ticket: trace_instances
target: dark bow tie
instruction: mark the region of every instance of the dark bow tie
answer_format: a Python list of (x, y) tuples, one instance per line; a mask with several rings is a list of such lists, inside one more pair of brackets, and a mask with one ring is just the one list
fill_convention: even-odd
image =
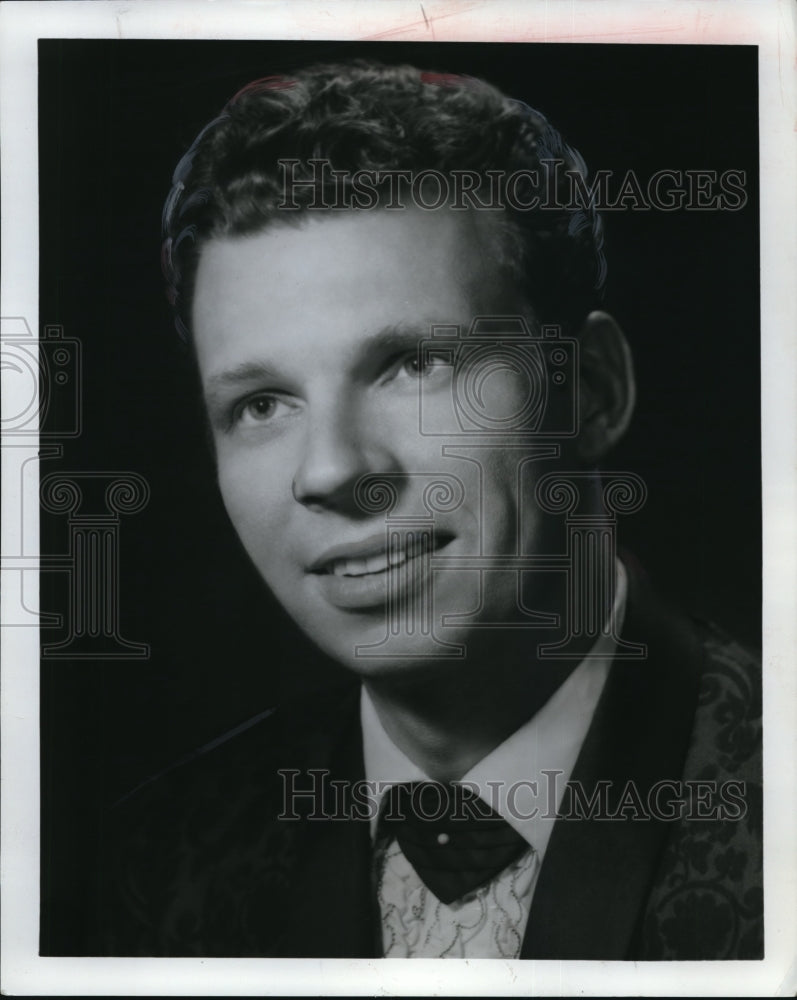
[(466, 786), (430, 782), (393, 785), (386, 794), (380, 817), (380, 829), (387, 837), (396, 838), (405, 856), (424, 883), (441, 902), (450, 903), (461, 898), (497, 875), (528, 848), (527, 842), (496, 812)]

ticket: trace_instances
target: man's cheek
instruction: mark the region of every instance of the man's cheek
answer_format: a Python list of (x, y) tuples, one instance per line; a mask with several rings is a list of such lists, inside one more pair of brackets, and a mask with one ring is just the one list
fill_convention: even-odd
[(273, 469), (261, 466), (255, 459), (239, 456), (235, 461), (219, 462), (218, 471), (219, 486), (222, 498), (229, 515), (233, 522), (267, 518), (279, 503), (281, 485)]
[(242, 495), (234, 491), (222, 489), (222, 498), (230, 521), (245, 551), (267, 583), (273, 583), (276, 573), (276, 568), (282, 559), (276, 548), (276, 543), (281, 536), (280, 531), (269, 515), (268, 506), (260, 502), (252, 492)]

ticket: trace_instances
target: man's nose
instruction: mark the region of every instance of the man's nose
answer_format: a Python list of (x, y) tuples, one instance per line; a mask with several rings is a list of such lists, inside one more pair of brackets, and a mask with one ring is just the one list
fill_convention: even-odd
[(381, 444), (373, 423), (353, 399), (318, 409), (307, 421), (304, 441), (292, 485), (293, 497), (301, 504), (312, 510), (333, 509), (356, 516), (365, 514), (355, 501), (354, 488), (357, 481), (367, 473), (395, 471), (395, 462), (389, 449)]

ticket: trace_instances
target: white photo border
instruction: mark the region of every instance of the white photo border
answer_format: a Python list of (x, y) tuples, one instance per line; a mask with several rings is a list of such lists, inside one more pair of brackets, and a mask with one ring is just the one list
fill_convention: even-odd
[[(334, 5), (310, 0), (203, 2), (150, 0), (38, 2), (7, 0), (0, 10), (0, 127), (2, 131), (2, 317), (24, 317), (33, 331), (38, 331), (37, 39), (42, 38), (507, 41), (516, 42), (757, 45), (759, 50), (762, 374), (764, 744), (765, 760), (765, 959), (760, 962), (620, 963), (515, 961), (56, 958), (39, 956), (39, 648), (36, 628), (3, 628), (2, 641), (2, 989), (8, 995), (542, 995), (793, 995), (797, 984), (797, 871), (795, 866), (797, 725), (797, 473), (797, 282), (797, 175), (793, 125), (797, 93), (793, 64), (795, 49), (795, 8), (788, 0), (754, 3), (743, 0), (666, 0), (548, 3), (543, 0), (423, 0), (338, 0)], [(20, 497), (3, 475), (2, 553), (18, 550)], [(32, 510), (24, 528), (34, 546), (38, 535), (38, 510)]]

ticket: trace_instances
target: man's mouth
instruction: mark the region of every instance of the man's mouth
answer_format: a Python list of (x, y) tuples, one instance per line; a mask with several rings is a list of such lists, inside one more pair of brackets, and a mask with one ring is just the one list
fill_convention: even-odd
[(360, 577), (384, 574), (392, 567), (398, 567), (426, 552), (437, 551), (445, 547), (454, 538), (451, 534), (439, 532), (397, 532), (391, 535), (389, 548), (387, 539), (383, 539), (379, 542), (367, 544), (368, 551), (355, 551), (366, 546), (353, 547), (355, 552), (328, 557), (312, 566), (310, 571), (323, 575), (333, 575), (339, 577)]

